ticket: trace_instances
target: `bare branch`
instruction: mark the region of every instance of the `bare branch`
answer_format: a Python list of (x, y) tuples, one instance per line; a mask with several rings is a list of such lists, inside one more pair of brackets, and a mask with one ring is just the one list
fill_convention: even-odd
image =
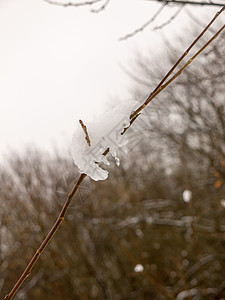
[[(200, 18), (195, 17), (190, 11), (189, 9), (185, 8), (185, 11), (192, 21), (194, 21), (197, 25), (203, 27), (201, 28), (205, 28), (206, 24), (202, 23), (199, 19)], [(211, 28), (209, 28), (209, 32), (210, 30), (212, 33), (216, 33), (214, 32), (216, 31)]]
[(164, 89), (181, 74), (186, 67), (204, 50), (215, 38), (217, 38), (220, 33), (225, 29), (225, 25), (223, 25), (215, 34), (204, 46), (200, 48), (201, 49), (194, 54), (185, 64), (185, 65), (178, 70), (165, 84), (161, 84), (158, 89), (147, 98), (143, 105), (141, 105), (130, 117), (132, 123), (133, 118), (135, 118), (135, 120), (137, 116), (160, 92)]
[(91, 9), (91, 12), (96, 13), (98, 13), (105, 9), (108, 5), (110, 1), (111, 0), (106, 0), (105, 3), (101, 4), (103, 5), (96, 9)]
[(65, 3), (52, 0), (42, 0), (45, 2), (49, 4), (54, 5), (66, 7), (77, 7), (86, 6), (90, 5), (91, 6), (99, 2), (101, 2), (104, 0), (94, 0), (79, 2), (75, 2), (69, 1), (71, 2), (65, 2)]
[(156, 2), (160, 2), (160, 3), (176, 5), (176, 4), (181, 5), (186, 5), (186, 4), (202, 6), (218, 6), (222, 7), (224, 4), (216, 2), (208, 1), (192, 1), (184, 0), (186, 1), (178, 0), (148, 0), (146, 1)]
[[(165, 88), (169, 83), (168, 81), (167, 84), (163, 86), (163, 84), (168, 78), (180, 63), (190, 51), (199, 40), (205, 33), (214, 22), (225, 9), (225, 6), (223, 6), (221, 10), (217, 12), (213, 18), (209, 23), (203, 30), (199, 35), (188, 48), (183, 54), (172, 67), (169, 71), (163, 78), (153, 91), (147, 98), (143, 105), (140, 106), (130, 117), (130, 119), (134, 118), (147, 104), (161, 92), (161, 90)], [(219, 33), (223, 30), (225, 25), (222, 28), (222, 30), (220, 29), (207, 44), (212, 42), (212, 39), (216, 38)], [(203, 46), (204, 48), (201, 52), (206, 48)], [(182, 72), (180, 69), (178, 72)], [(198, 53), (200, 51), (199, 49)], [(176, 72), (175, 76), (177, 74)]]
[(154, 30), (152, 31), (161, 29), (167, 25), (169, 25), (179, 14), (182, 10), (183, 8), (183, 6), (179, 7), (177, 11), (168, 19), (170, 20), (168, 20), (162, 24), (158, 26), (156, 26), (152, 29)]
[(88, 175), (84, 174), (81, 174), (72, 191), (69, 193), (64, 205), (55, 223), (42, 243), (32, 258), (27, 267), (15, 285), (9, 294), (5, 296), (5, 300), (7, 300), (12, 299), (26, 278), (31, 274), (31, 270), (50, 241), (55, 234), (58, 229), (63, 221), (66, 213), (73, 198), (82, 182), (85, 178)]
[(85, 138), (87, 142), (88, 145), (91, 146), (91, 142), (88, 134), (87, 128), (84, 124), (82, 120), (79, 120), (79, 122), (85, 134)]
[(157, 18), (164, 8), (165, 6), (165, 4), (163, 4), (156, 12), (151, 19), (144, 23), (143, 25), (132, 32), (118, 39), (121, 41), (123, 40), (127, 40), (128, 38), (132, 37), (138, 33), (142, 31), (148, 26)]

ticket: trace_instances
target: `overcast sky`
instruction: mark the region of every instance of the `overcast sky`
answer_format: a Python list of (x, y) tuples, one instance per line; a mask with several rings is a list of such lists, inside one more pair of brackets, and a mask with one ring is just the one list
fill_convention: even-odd
[[(130, 66), (137, 52), (144, 54), (148, 53), (153, 56), (160, 52), (161, 42), (160, 38), (163, 34), (167, 36), (180, 34), (191, 24), (184, 12), (179, 15), (174, 23), (168, 26), (162, 31), (152, 31), (153, 27), (164, 22), (172, 12), (171, 8), (166, 8), (157, 21), (143, 32), (126, 41), (117, 41), (120, 37), (136, 29), (154, 15), (159, 6), (146, 1), (134, 0), (111, 0), (110, 4), (107, 9), (98, 14), (90, 12), (90, 8), (66, 8), (50, 5), (41, 0), (0, 0), (0, 156), (12, 149), (20, 151), (27, 145), (33, 145), (46, 150), (50, 150), (54, 144), (63, 149), (69, 148), (71, 137), (79, 118), (86, 120), (95, 117), (107, 108), (112, 101), (130, 100), (129, 87), (130, 80), (119, 65)], [(205, 14), (205, 9), (198, 13)]]

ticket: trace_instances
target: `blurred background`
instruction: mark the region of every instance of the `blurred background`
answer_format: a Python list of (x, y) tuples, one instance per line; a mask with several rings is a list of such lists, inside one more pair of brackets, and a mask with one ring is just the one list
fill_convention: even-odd
[[(220, 36), (181, 76), (153, 101), (127, 132), (129, 143), (120, 152), (121, 164), (118, 168), (112, 160), (108, 181), (97, 182), (87, 179), (83, 182), (62, 226), (17, 294), (14, 299), (225, 299), (225, 110), (224, 106), (225, 78), (224, 65), (225, 61), (224, 36)], [(162, 4), (157, 1), (110, 1), (101, 12), (94, 12), (102, 6), (66, 7), (50, 4), (43, 1), (21, 1), (0, 1), (1, 64), (0, 119), (1, 148), (0, 185), (0, 292), (1, 299), (10, 291), (52, 225), (79, 174), (69, 154), (71, 136), (78, 118), (93, 119), (119, 101), (134, 99), (141, 103), (216, 12), (220, 6), (167, 6), (161, 11)], [(195, 52), (224, 22), (224, 15), (194, 50)], [(120, 39), (137, 30), (137, 34)], [(150, 25), (142, 27), (148, 20)]]

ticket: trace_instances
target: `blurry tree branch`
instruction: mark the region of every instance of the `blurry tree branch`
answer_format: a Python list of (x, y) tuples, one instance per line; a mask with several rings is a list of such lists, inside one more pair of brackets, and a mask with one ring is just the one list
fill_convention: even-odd
[(182, 11), (183, 7), (182, 6), (178, 8), (176, 12), (175, 10), (175, 13), (166, 21), (160, 25), (155, 26), (152, 30), (155, 31), (153, 30), (158, 30), (163, 28), (167, 25), (168, 25), (178, 16), (181, 11)]
[[(74, 7), (89, 6), (87, 5), (91, 6), (98, 3), (104, 3), (97, 9), (93, 9), (93, 12), (98, 12), (102, 10), (109, 4), (110, 0), (93, 0), (76, 2), (70, 1), (65, 2), (61, 1), (47, 0), (42, 0), (50, 4), (59, 6), (68, 7)], [(183, 0), (185, 1), (179, 0), (147, 0), (145, 1), (153, 2), (157, 2), (161, 3), (165, 5), (167, 4), (176, 5), (187, 5), (214, 6), (219, 6), (221, 7), (225, 4), (221, 3), (212, 1), (193, 1)]]
[(215, 39), (223, 30), (224, 30), (225, 26), (224, 24), (203, 47), (189, 59), (187, 63), (170, 79), (165, 83), (167, 79), (172, 73), (180, 63), (198, 41), (204, 34), (212, 24), (219, 16), (225, 9), (224, 5), (223, 8), (219, 11), (218, 11), (214, 17), (199, 35), (183, 54), (178, 60), (172, 67), (169, 71), (163, 78), (153, 91), (150, 94), (142, 105), (131, 115), (131, 119), (134, 117), (143, 110), (148, 103), (153, 99), (166, 87), (177, 77), (178, 77), (185, 68)]
[(165, 4), (178, 5), (189, 5), (212, 6), (218, 6), (222, 7), (224, 4), (218, 2), (208, 1), (193, 1), (183, 0), (185, 1), (179, 0), (147, 0), (145, 1), (153, 2), (157, 2)]
[[(156, 30), (161, 29), (172, 22), (177, 16), (181, 11), (183, 6), (188, 4), (193, 6), (197, 5), (206, 6), (221, 6), (221, 8), (224, 4), (223, 3), (208, 1), (192, 1), (172, 0), (148, 0), (146, 1), (153, 2), (157, 2), (163, 5), (157, 10), (153, 16), (142, 25), (133, 31), (119, 38), (120, 41), (126, 40), (145, 30), (148, 26), (152, 24), (161, 13), (164, 7), (168, 5), (177, 5), (182, 6), (177, 11), (162, 24), (154, 27), (153, 30)], [(96, 13), (100, 12), (106, 8), (110, 1), (111, 0), (93, 0), (77, 2), (70, 1), (66, 2), (51, 0), (42, 0), (49, 4), (54, 5), (65, 7), (74, 7), (91, 6), (91, 12)], [(97, 8), (93, 5), (100, 3), (102, 5), (101, 6)]]
[(98, 8), (93, 8), (92, 7), (91, 12), (96, 13), (100, 12), (100, 11), (104, 10), (111, 0), (105, 0), (105, 3), (101, 4), (103, 5)]
[[(119, 39), (121, 41), (127, 40), (128, 39), (145, 30), (148, 26), (152, 24), (161, 13), (163, 9), (166, 5), (167, 3), (163, 4), (162, 5), (156, 12), (151, 19), (144, 23), (143, 25), (136, 29), (132, 32), (127, 34)], [(173, 15), (168, 18), (165, 22), (160, 25), (155, 26), (152, 30), (158, 30), (163, 28), (171, 23), (179, 14), (182, 11), (183, 7), (184, 6), (182, 6), (178, 8)]]
[(91, 7), (98, 3), (99, 3), (102, 5), (98, 8), (94, 8), (90, 11), (95, 12), (99, 12), (104, 9), (105, 9), (108, 4), (109, 4), (110, 0), (92, 0), (88, 1), (74, 2), (73, 1), (63, 2), (51, 0), (43, 0), (43, 1), (48, 3), (48, 4), (60, 6), (65, 7), (78, 7), (87, 6), (91, 6)]
[(124, 36), (118, 39), (120, 40), (122, 40), (120, 41), (125, 40), (131, 37), (132, 37), (138, 33), (142, 31), (152, 23), (157, 17), (161, 13), (165, 6), (164, 4), (163, 4), (150, 19), (141, 26), (133, 31), (134, 32), (129, 33)]

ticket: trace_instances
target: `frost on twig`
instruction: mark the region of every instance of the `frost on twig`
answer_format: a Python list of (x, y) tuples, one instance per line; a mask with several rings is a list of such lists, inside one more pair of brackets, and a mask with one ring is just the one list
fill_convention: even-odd
[[(117, 157), (117, 152), (118, 148), (124, 146), (127, 142), (126, 136), (121, 134), (124, 130), (124, 128), (128, 127), (130, 123), (130, 115), (139, 105), (139, 103), (135, 101), (130, 101), (128, 102), (123, 102), (113, 108), (105, 113), (96, 120), (95, 121), (86, 123), (87, 127), (82, 123), (82, 129), (84, 130), (86, 137), (84, 139), (84, 134), (80, 127), (77, 128), (73, 134), (71, 152), (75, 164), (79, 168), (80, 172), (88, 175), (94, 180), (105, 180), (108, 176), (108, 171), (102, 169), (99, 165), (99, 163), (110, 164), (103, 152), (107, 150), (115, 159), (118, 166), (119, 160)], [(91, 144), (87, 143), (87, 136)], [(87, 133), (87, 129), (88, 127), (88, 136)]]

